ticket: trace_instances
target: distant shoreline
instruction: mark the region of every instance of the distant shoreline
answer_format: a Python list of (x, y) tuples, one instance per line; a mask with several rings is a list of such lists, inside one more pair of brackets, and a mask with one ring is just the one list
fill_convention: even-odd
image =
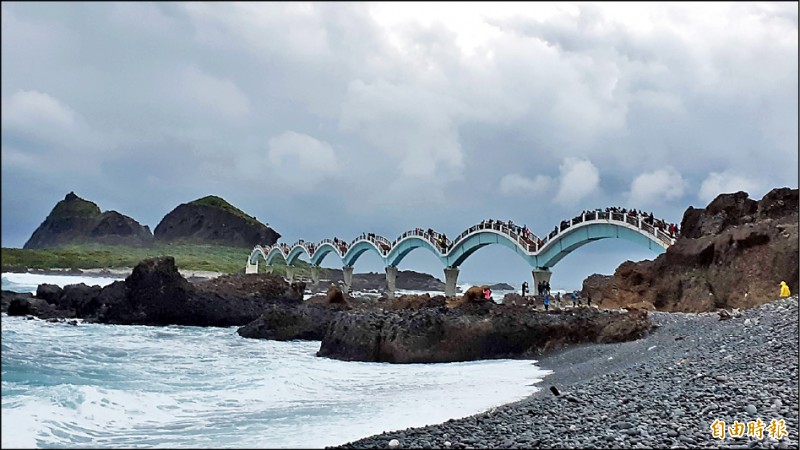
[[(25, 271), (18, 270), (16, 271), (8, 271), (8, 273), (25, 273), (45, 275), (64, 275), (73, 276), (98, 277), (125, 278), (131, 274), (133, 270), (132, 266), (122, 268), (105, 268), (85, 269), (63, 268), (38, 269), (34, 268), (29, 268)], [(207, 280), (216, 278), (225, 274), (221, 272), (190, 270), (179, 270), (182, 276), (188, 280), (197, 279)]]

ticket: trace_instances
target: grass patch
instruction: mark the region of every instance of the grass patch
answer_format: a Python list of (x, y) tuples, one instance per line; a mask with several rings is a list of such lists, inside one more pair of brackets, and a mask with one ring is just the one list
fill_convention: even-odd
[(215, 207), (226, 211), (249, 222), (260, 225), (264, 225), (253, 216), (250, 216), (232, 205), (225, 200), (217, 196), (211, 195), (196, 200), (189, 203), (191, 205), (202, 205)]
[[(184, 244), (162, 244), (147, 248), (93, 244), (75, 244), (46, 249), (37, 249), (33, 250), (13, 248), (1, 248), (2, 272), (30, 269), (51, 269), (55, 268), (74, 269), (119, 269), (133, 267), (144, 259), (159, 256), (173, 256), (179, 269), (184, 270), (209, 271), (225, 273), (242, 273), (252, 249), (212, 245)], [(298, 268), (297, 275), (310, 277), (310, 264), (299, 259), (295, 264)], [(273, 265), (275, 274), (285, 275), (285, 261), (275, 260)], [(259, 262), (259, 271), (263, 273), (265, 264), (262, 258)]]

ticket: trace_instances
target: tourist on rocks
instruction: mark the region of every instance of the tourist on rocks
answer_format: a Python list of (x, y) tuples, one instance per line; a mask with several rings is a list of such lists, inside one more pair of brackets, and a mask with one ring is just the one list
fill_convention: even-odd
[(587, 306), (590, 307), (591, 307), (591, 293), (588, 293), (587, 296)]
[(791, 296), (789, 288), (785, 281), (781, 281), (780, 285), (781, 285), (780, 293), (780, 297), (787, 297)]
[(573, 308), (577, 308), (578, 304), (578, 300), (577, 296), (576, 291), (573, 291), (571, 294), (571, 298), (573, 306)]
[(546, 294), (550, 295), (551, 293), (551, 287), (549, 281), (544, 281), (544, 286), (546, 293)]
[(549, 294), (545, 294), (543, 303), (545, 311), (549, 311), (548, 310), (550, 303), (550, 298)]
[(491, 289), (487, 287), (484, 290), (484, 298), (491, 301), (492, 300), (491, 293)]
[(525, 297), (528, 290), (528, 285), (527, 281), (524, 281), (522, 285), (522, 297)]

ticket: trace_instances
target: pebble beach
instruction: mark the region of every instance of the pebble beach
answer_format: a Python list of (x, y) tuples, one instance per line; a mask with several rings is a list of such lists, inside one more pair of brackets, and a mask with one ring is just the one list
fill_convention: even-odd
[(798, 299), (796, 295), (732, 314), (732, 318), (722, 321), (718, 313), (648, 313), (655, 327), (645, 338), (633, 342), (581, 345), (540, 357), (538, 367), (554, 371), (541, 382), (542, 389), (526, 399), (476, 415), (435, 425), (387, 432), (344, 444), (338, 448), (773, 448), (798, 448)]

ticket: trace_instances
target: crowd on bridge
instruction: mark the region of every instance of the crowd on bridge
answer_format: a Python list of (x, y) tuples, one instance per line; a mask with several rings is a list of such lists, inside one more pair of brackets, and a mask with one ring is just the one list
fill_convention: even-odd
[(415, 229), (415, 233), (429, 240), (429, 241), (438, 245), (443, 253), (445, 253), (450, 244), (445, 234), (444, 233), (440, 233), (430, 227), (426, 230), (418, 227)]
[(374, 233), (370, 233), (366, 232), (361, 234), (358, 238), (356, 238), (353, 242), (360, 240), (367, 240), (379, 246), (383, 253), (388, 253), (390, 246), (385, 242), (385, 238), (378, 239), (378, 236)]
[[(618, 207), (606, 207), (605, 209), (585, 210), (570, 220), (562, 220), (547, 237), (548, 241), (574, 224), (589, 220), (597, 220), (599, 214), (605, 213), (605, 218), (614, 218), (611, 214), (619, 214), (639, 221), (661, 231), (671, 237), (676, 238), (680, 236), (679, 226), (654, 217), (652, 212), (645, 212), (641, 210)], [(478, 229), (508, 230), (512, 237), (516, 236), (519, 242), (527, 246), (528, 251), (538, 250), (546, 243), (537, 236), (525, 225), (519, 225), (510, 220), (488, 219), (482, 221), (477, 225)], [(347, 251), (358, 240), (367, 240), (379, 246), (383, 254), (387, 254), (398, 240), (391, 244), (384, 238), (372, 233), (364, 232), (349, 244), (335, 236), (331, 241), (343, 256)], [(446, 253), (453, 244), (449, 241), (444, 233), (440, 233), (431, 228), (423, 229), (418, 227), (414, 230), (416, 235), (422, 236), (431, 242), (438, 245), (442, 253)], [(290, 246), (284, 243), (279, 243), (278, 246), (287, 254), (290, 250)], [(312, 243), (305, 245), (311, 255), (315, 252), (316, 246)], [(475, 226), (456, 238), (456, 242), (469, 231), (475, 228)], [(300, 240), (297, 244), (303, 244), (304, 240)]]
[(654, 218), (652, 211), (648, 213), (641, 210), (632, 209), (628, 209), (621, 207), (606, 207), (605, 210), (598, 208), (594, 210), (585, 210), (580, 214), (569, 220), (562, 220), (559, 225), (555, 226), (553, 231), (549, 234), (548, 238), (552, 238), (560, 232), (565, 230), (574, 224), (579, 223), (585, 220), (596, 220), (598, 217), (598, 213), (605, 213), (609, 215), (613, 213), (633, 218), (651, 226), (655, 229), (660, 230), (673, 238), (679, 237), (679, 226), (674, 223), (665, 222), (665, 220)]
[(502, 229), (502, 227), (506, 227), (513, 233), (520, 237), (520, 240), (527, 244), (529, 249), (533, 248), (538, 245), (539, 248), (543, 245), (543, 241), (537, 236), (524, 224), (521, 226), (513, 223), (511, 219), (507, 221), (490, 219), (481, 221), (479, 225), (480, 229)]
[(609, 213), (613, 212), (618, 213), (642, 220), (642, 222), (652, 226), (657, 229), (669, 234), (671, 237), (676, 238), (680, 236), (679, 226), (674, 223), (669, 223), (664, 220), (655, 218), (652, 212), (647, 213), (641, 210), (632, 209), (626, 210), (625, 208), (615, 207), (605, 207), (605, 212)]

